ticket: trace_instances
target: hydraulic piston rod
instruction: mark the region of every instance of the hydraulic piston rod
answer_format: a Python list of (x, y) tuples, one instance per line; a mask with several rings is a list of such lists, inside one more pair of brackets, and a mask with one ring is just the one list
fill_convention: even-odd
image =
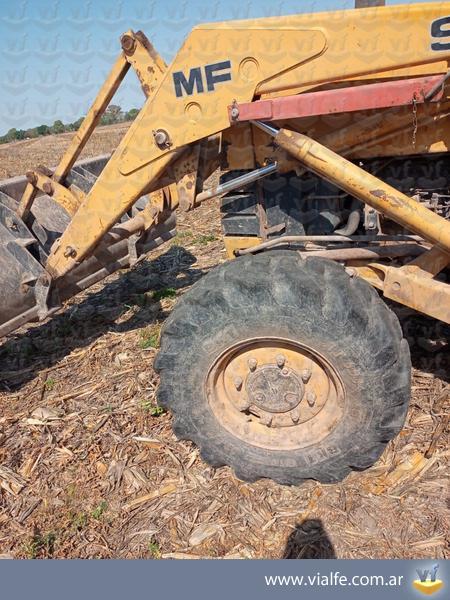
[(239, 188), (250, 184), (277, 171), (277, 163), (275, 162), (249, 172), (244, 174), (214, 188), (200, 193), (196, 198), (196, 204), (208, 199), (213, 198)]
[(407, 196), (321, 144), (305, 135), (286, 129), (278, 129), (272, 125), (268, 125), (258, 121), (252, 122), (273, 137), (276, 144), (288, 152), (314, 173), (339, 187), (354, 197), (364, 202), (411, 231), (450, 254), (450, 222), (433, 212), (417, 201)]

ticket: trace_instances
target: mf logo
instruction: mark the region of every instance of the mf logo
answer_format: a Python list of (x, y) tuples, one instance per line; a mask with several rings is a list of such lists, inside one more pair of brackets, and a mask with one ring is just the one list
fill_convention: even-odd
[(442, 588), (443, 584), (442, 580), (437, 579), (437, 573), (439, 566), (437, 563), (432, 569), (416, 569), (419, 579), (413, 580), (413, 586), (418, 590), (424, 594), (429, 595), (433, 594)]
[(195, 93), (204, 93), (206, 84), (206, 91), (214, 91), (216, 83), (231, 81), (231, 62), (228, 60), (222, 62), (210, 64), (203, 67), (194, 67), (190, 69), (188, 77), (181, 71), (173, 72), (173, 79), (176, 97), (182, 97), (184, 93), (189, 96)]

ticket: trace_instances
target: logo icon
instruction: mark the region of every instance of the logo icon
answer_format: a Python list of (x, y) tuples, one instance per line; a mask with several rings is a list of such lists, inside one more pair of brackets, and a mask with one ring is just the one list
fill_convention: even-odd
[(414, 588), (418, 590), (424, 594), (429, 595), (433, 594), (439, 590), (443, 587), (443, 581), (438, 579), (437, 578), (437, 573), (439, 566), (437, 563), (431, 570), (427, 569), (422, 570), (420, 569), (416, 569), (419, 579), (414, 580), (413, 583)]

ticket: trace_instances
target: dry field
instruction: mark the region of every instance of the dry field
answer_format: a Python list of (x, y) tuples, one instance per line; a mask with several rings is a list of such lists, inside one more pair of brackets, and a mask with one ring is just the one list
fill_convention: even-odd
[[(339, 485), (322, 485), (312, 481), (299, 488), (283, 487), (266, 480), (249, 485), (236, 479), (227, 467), (215, 470), (202, 462), (194, 445), (176, 440), (171, 431), (171, 416), (158, 410), (154, 396), (159, 380), (152, 367), (160, 327), (180, 295), (208, 270), (224, 260), (216, 200), (208, 202), (193, 213), (179, 216), (179, 235), (131, 271), (117, 273), (71, 302), (52, 320), (25, 328), (0, 343), (0, 555), (27, 558), (97, 557), (112, 558), (211, 557), (282, 558), (334, 557), (345, 558), (414, 558), (449, 557), (448, 486), (448, 435), (441, 431), (450, 393), (449, 327), (399, 308), (398, 313), (411, 346), (414, 369), (412, 401), (406, 425), (373, 468), (361, 473), (354, 473)], [(0, 146), (0, 178), (20, 174), (40, 163), (55, 164), (71, 136), (66, 134)], [(94, 155), (113, 149), (126, 127), (100, 128), (84, 155)]]

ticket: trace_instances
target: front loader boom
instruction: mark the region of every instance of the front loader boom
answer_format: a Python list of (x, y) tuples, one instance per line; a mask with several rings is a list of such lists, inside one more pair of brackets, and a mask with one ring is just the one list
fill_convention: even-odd
[[(0, 257), (9, 297), (21, 297), (21, 302), (5, 302), (0, 321), (0, 334), (5, 334), (31, 319), (44, 318), (59, 307), (64, 299), (121, 267), (134, 264), (144, 253), (173, 235), (175, 208), (191, 209), (207, 198), (237, 189), (276, 170), (279, 175), (295, 171), (300, 178), (310, 171), (376, 211), (379, 220), (389, 219), (400, 225), (412, 246), (409, 257), (425, 252), (409, 266), (397, 263), (353, 263), (354, 272), (385, 292), (386, 296), (450, 323), (450, 297), (447, 284), (434, 279), (447, 267), (450, 248), (450, 223), (444, 215), (388, 185), (351, 162), (362, 159), (440, 155), (448, 151), (450, 140), (448, 82), (450, 51), (446, 26), (450, 21), (450, 4), (430, 3), (207, 24), (195, 27), (168, 67), (142, 32), (127, 31), (121, 38), (122, 51), (58, 167), (30, 169), (25, 179), (0, 184)], [(130, 67), (137, 73), (146, 99), (143, 108), (110, 158), (99, 161), (75, 162)], [(265, 224), (254, 238), (233, 235), (226, 242), (230, 254), (255, 251), (284, 230)], [(245, 170), (255, 174), (212, 190), (202, 185), (220, 163), (225, 171)], [(430, 308), (431, 293), (439, 295), (439, 306)], [(367, 236), (366, 245), (387, 242)]]

